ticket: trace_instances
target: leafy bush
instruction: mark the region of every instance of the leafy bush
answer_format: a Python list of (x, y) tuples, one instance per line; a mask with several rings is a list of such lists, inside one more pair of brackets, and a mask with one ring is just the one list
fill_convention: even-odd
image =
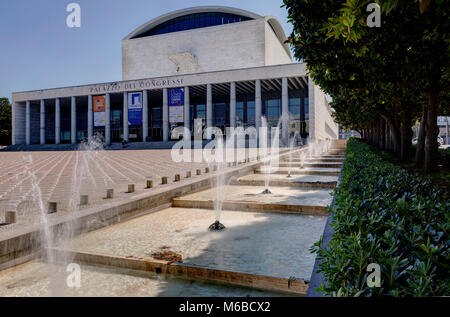
[[(318, 291), (333, 296), (436, 296), (449, 295), (450, 282), (449, 273), (449, 216), (450, 204), (446, 193), (441, 192), (427, 179), (415, 177), (404, 170), (384, 161), (372, 151), (369, 146), (351, 138), (348, 144), (341, 182), (335, 192), (336, 196), (335, 205), (330, 211), (333, 216), (332, 226), (334, 230), (330, 243), (324, 248), (322, 239), (311, 248), (321, 261), (319, 268), (327, 282), (321, 285)], [(370, 288), (366, 282), (368, 274), (367, 267), (371, 262), (381, 266), (381, 287)]]
[(0, 146), (3, 145), (7, 145), (11, 144), (11, 115), (12, 111), (11, 109), (11, 105), (8, 98), (0, 98)]

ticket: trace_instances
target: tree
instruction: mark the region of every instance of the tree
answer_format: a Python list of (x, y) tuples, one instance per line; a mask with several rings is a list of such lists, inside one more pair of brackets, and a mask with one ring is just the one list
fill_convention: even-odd
[[(294, 26), (294, 30), (290, 38), (296, 57), (306, 62), (311, 76), (333, 99), (332, 107), (338, 112), (345, 111), (345, 115), (336, 114), (338, 122), (346, 126), (358, 126), (370, 143), (392, 151), (402, 160), (410, 159), (412, 122), (419, 119), (426, 110), (426, 125), (427, 139), (425, 153), (425, 163), (427, 171), (433, 171), (436, 166), (437, 144), (435, 135), (437, 127), (437, 99), (444, 86), (441, 79), (448, 78), (449, 42), (449, 1), (435, 1), (425, 6), (421, 1), (421, 7), (414, 1), (387, 0), (380, 4), (382, 14), (381, 27), (369, 28), (366, 22), (368, 14), (367, 7), (371, 0), (320, 1), (310, 0), (284, 0), (289, 12), (289, 20)], [(370, 115), (361, 116), (362, 112)]]
[(12, 131), (11, 121), (12, 115), (11, 105), (8, 98), (0, 98), (0, 145), (11, 145)]

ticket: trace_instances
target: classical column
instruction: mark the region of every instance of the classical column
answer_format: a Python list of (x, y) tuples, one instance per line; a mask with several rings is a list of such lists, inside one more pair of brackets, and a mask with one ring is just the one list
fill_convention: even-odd
[(107, 146), (111, 145), (111, 111), (110, 94), (106, 94), (105, 97), (106, 108), (105, 115), (106, 119), (105, 126), (105, 142)]
[(309, 138), (310, 142), (314, 142), (315, 138), (316, 138), (315, 119), (315, 97), (316, 89), (314, 83), (310, 77), (307, 77), (308, 81), (308, 96), (309, 118), (308, 122), (309, 126)]
[(261, 79), (260, 81), (259, 79), (255, 81), (255, 121), (256, 125), (257, 133), (259, 133), (259, 129), (261, 126), (262, 107), (261, 88)]
[(168, 105), (168, 92), (167, 88), (164, 88), (163, 91), (163, 121), (163, 141), (166, 142), (169, 140), (169, 121), (168, 114), (169, 116)]
[(231, 82), (230, 85), (230, 126), (231, 128), (235, 128), (236, 126), (236, 84), (235, 82)]
[(188, 86), (187, 85), (184, 89), (184, 127), (188, 129), (190, 132), (190, 91)]
[(93, 136), (93, 97), (94, 96), (90, 95), (88, 97), (88, 140), (91, 141)]
[(123, 139), (127, 142), (129, 142), (129, 137), (128, 112), (128, 94), (129, 93), (125, 92), (123, 94)]
[[(206, 108), (206, 127), (209, 128), (213, 126), (213, 119), (212, 100), (212, 86), (211, 84), (207, 84), (207, 89)], [(211, 135), (207, 134), (207, 139), (211, 139)]]
[(76, 97), (72, 96), (71, 99), (71, 142), (72, 144), (76, 144), (77, 142), (77, 136), (76, 117)]
[(61, 120), (60, 113), (61, 115), (60, 102), (60, 98), (56, 98), (55, 103), (55, 144), (60, 144), (61, 126)]
[(288, 93), (288, 82), (287, 78), (282, 78), (282, 132), (282, 139), (284, 143), (285, 146), (288, 146), (289, 140), (288, 141), (289, 135), (289, 122)]
[(145, 90), (143, 92), (143, 128), (142, 126), (143, 132), (143, 142), (145, 142), (147, 141), (149, 125), (148, 127), (148, 92), (149, 91)]
[(16, 113), (18, 105), (14, 102), (12, 104), (12, 118), (11, 135), (11, 139), (12, 145), (16, 145), (16, 133), (17, 113)]
[(30, 101), (26, 101), (26, 117), (25, 121), (26, 121), (25, 125), (26, 135), (26, 144), (29, 145), (30, 145), (31, 141), (31, 106)]

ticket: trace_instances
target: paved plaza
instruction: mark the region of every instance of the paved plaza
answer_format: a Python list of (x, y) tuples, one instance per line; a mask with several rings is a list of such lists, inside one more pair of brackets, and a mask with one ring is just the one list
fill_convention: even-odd
[(176, 174), (181, 174), (181, 182), (185, 181), (186, 172), (191, 171), (192, 177), (196, 177), (196, 170), (200, 169), (204, 173), (207, 163), (173, 162), (170, 154), (171, 150), (125, 150), (121, 151), (74, 151), (52, 152), (0, 152), (0, 223), (5, 221), (5, 211), (17, 211), (17, 223), (36, 221), (32, 214), (38, 215), (42, 208), (47, 209), (48, 202), (58, 202), (58, 211), (80, 210), (79, 203), (80, 195), (89, 195), (89, 206), (105, 203), (106, 189), (114, 189), (114, 199), (120, 199), (130, 195), (126, 193), (130, 184), (135, 184), (135, 189), (137, 194), (145, 192), (146, 181), (152, 179), (155, 187), (161, 186), (161, 177), (166, 176), (169, 184), (173, 182)]

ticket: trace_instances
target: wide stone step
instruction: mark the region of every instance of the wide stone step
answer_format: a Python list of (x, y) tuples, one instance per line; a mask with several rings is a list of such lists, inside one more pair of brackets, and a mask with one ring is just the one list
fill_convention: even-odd
[(345, 156), (345, 151), (339, 151), (337, 152), (327, 152), (318, 154), (316, 153), (312, 153), (313, 155), (318, 156)]
[[(313, 175), (334, 176), (339, 176), (340, 172), (340, 168), (304, 168), (302, 169), (298, 167), (293, 168), (287, 167), (280, 167), (275, 171), (271, 173), (274, 174), (289, 175), (287, 174), (296, 175)], [(259, 168), (254, 171), (255, 174), (264, 174), (264, 169), (259, 169)]]
[(265, 186), (266, 179), (265, 178), (267, 175), (269, 178), (269, 186), (283, 186), (288, 187), (311, 188), (329, 188), (331, 189), (336, 187), (338, 178), (337, 176), (309, 175), (293, 175), (289, 178), (281, 174), (253, 174), (237, 178), (233, 178), (231, 181), (231, 185), (259, 186)]
[(262, 194), (265, 189), (263, 186), (254, 187), (252, 186), (222, 186), (219, 188), (211, 189), (177, 198), (173, 199), (173, 207), (182, 208), (186, 208), (215, 209), (214, 202), (215, 193), (219, 193), (225, 199), (221, 204), (223, 210), (260, 212), (281, 213), (290, 213), (310, 215), (327, 215), (327, 207), (331, 202), (331, 191), (324, 189), (317, 190), (286, 187), (277, 187), (271, 189), (271, 194)]
[(311, 158), (307, 157), (303, 159), (297, 157), (293, 157), (291, 158), (287, 157), (283, 159), (282, 158), (282, 162), (298, 162), (296, 163), (304, 162), (308, 162), (335, 163), (342, 163), (344, 160), (344, 158)]
[[(312, 162), (304, 162), (303, 167), (311, 167), (330, 168), (342, 168), (342, 162), (319, 162), (316, 161)], [(302, 164), (303, 163), (297, 162), (283, 162), (283, 161), (278, 164), (279, 167), (298, 167), (298, 168), (302, 167)]]
[[(325, 158), (332, 159), (336, 158), (337, 159), (343, 159), (346, 157), (343, 155), (319, 155), (321, 156), (317, 155), (311, 155), (311, 158), (318, 159)], [(306, 153), (306, 157), (309, 157), (309, 155), (310, 154)]]

